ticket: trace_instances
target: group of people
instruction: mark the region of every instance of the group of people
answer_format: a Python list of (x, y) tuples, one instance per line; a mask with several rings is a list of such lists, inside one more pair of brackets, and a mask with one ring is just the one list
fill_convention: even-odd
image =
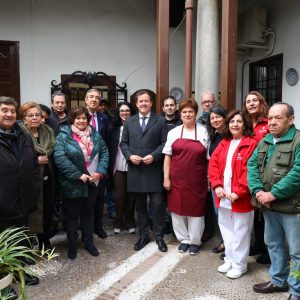
[[(135, 93), (136, 114), (131, 103), (125, 102), (118, 104), (114, 117), (98, 109), (102, 100), (100, 90), (91, 89), (86, 92), (85, 107), (74, 107), (67, 113), (65, 94), (55, 93), (51, 100), (51, 112), (34, 102), (27, 102), (21, 105), (17, 122), (17, 103), (11, 97), (0, 97), (0, 146), (1, 150), (0, 179), (1, 185), (0, 210), (1, 214), (0, 231), (10, 226), (29, 226), (37, 236), (39, 244), (51, 249), (51, 219), (54, 200), (58, 193), (62, 199), (65, 213), (68, 244), (68, 257), (75, 260), (78, 249), (78, 229), (82, 231), (81, 238), (87, 251), (94, 256), (98, 256), (99, 252), (93, 241), (93, 232), (101, 238), (107, 237), (103, 224), (104, 193), (113, 195), (116, 213), (114, 220), (114, 233), (119, 234), (123, 229), (135, 234), (137, 224), (139, 237), (133, 248), (138, 252), (150, 242), (150, 228), (161, 253), (169, 250), (164, 240), (165, 222), (172, 222), (175, 235), (179, 242), (178, 252), (196, 255), (200, 252), (201, 244), (212, 235), (213, 215), (217, 218), (222, 240), (212, 251), (217, 253), (224, 252), (224, 262), (217, 270), (233, 280), (247, 272), (247, 255), (263, 254), (260, 259), (271, 263), (270, 271), (271, 281), (253, 286), (256, 293), (269, 293), (290, 290), (289, 300), (300, 299), (300, 280), (294, 273), (300, 270), (300, 245), (297, 236), (300, 225), (299, 212), (300, 172), (300, 134), (293, 124), (295, 115), (292, 106), (282, 102), (276, 103), (269, 109), (264, 97), (256, 91), (249, 92), (244, 99), (241, 110), (234, 110), (228, 113), (222, 106), (216, 105), (215, 96), (210, 92), (203, 93), (201, 97), (202, 116), (197, 121), (198, 105), (194, 99), (182, 99), (177, 112), (175, 98), (169, 95), (162, 100), (163, 114), (159, 116), (152, 112), (153, 99), (148, 90), (143, 89)], [(35, 284), (39, 281), (30, 275), (27, 283)], [(251, 234), (254, 225), (254, 243), (251, 248)]]

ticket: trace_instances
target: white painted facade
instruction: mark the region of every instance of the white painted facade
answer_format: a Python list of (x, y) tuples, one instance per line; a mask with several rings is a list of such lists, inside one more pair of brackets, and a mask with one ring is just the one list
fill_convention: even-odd
[[(141, 87), (156, 91), (156, 0), (24, 0), (0, 0), (0, 40), (20, 41), (20, 65), (21, 103), (32, 99), (41, 103), (49, 104), (51, 83), (52, 79), (60, 82), (60, 74), (69, 74), (75, 71), (97, 72), (101, 71), (111, 75), (115, 75), (119, 85), (126, 80), (129, 96)], [(181, 26), (172, 37), (170, 45), (170, 87), (177, 86), (184, 88), (185, 22)], [(171, 34), (174, 29), (170, 29)]]
[[(140, 88), (156, 89), (156, 0), (9, 0), (0, 0), (0, 40), (20, 41), (20, 67), (21, 101), (34, 100), (49, 105), (50, 97), (51, 79), (60, 82), (60, 74), (68, 74), (78, 70), (90, 72), (102, 71), (110, 75), (115, 75), (119, 84), (126, 81), (128, 88), (129, 96)], [(282, 100), (290, 103), (295, 107), (296, 123), (300, 128), (300, 104), (298, 100), (300, 93), (300, 83), (290, 87), (285, 80), (285, 74), (288, 68), (293, 67), (300, 73), (300, 61), (299, 57), (300, 39), (298, 38), (300, 29), (300, 2), (293, 0), (282, 1), (278, 0), (240, 0), (240, 4), (249, 9), (254, 6), (262, 6), (267, 8), (270, 27), (276, 32), (276, 42), (272, 56), (283, 52), (283, 95)], [(184, 89), (185, 39), (185, 24), (184, 21), (173, 36), (174, 27), (170, 29), (171, 40), (170, 45), (170, 88), (177, 86)], [(246, 57), (239, 55), (237, 73), (237, 92), (236, 101), (239, 108), (241, 101), (241, 63)], [(247, 63), (244, 72), (244, 96), (248, 89), (248, 77), (249, 71)], [(253, 58), (265, 52), (252, 51)], [(196, 24), (197, 13), (195, 8), (194, 19)], [(193, 83), (193, 91), (197, 83)], [(194, 39), (194, 48), (197, 40)]]
[[(300, 128), (300, 103), (299, 99), (300, 91), (300, 80), (296, 85), (292, 86), (289, 85), (286, 80), (286, 71), (290, 68), (295, 68), (298, 72), (300, 77), (300, 51), (299, 53), (300, 43), (299, 35), (300, 29), (300, 1), (288, 0), (283, 1), (277, 0), (263, 0), (261, 1), (256, 1), (255, 6), (266, 7), (270, 26), (276, 32), (276, 38), (274, 50), (272, 55), (283, 54), (282, 101), (290, 103), (294, 107), (296, 119), (295, 123), (298, 128)], [(241, 64), (242, 58), (240, 55), (237, 73), (238, 84), (237, 85), (237, 106), (239, 106), (241, 102)], [(244, 86), (244, 96), (248, 89), (248, 81), (249, 69), (247, 63), (244, 74), (245, 75)], [(255, 51), (253, 57), (268, 52), (266, 51)]]

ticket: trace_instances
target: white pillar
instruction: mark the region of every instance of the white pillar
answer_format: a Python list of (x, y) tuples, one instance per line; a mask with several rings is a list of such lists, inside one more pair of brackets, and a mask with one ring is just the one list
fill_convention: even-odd
[(201, 93), (208, 90), (213, 92), (218, 100), (219, 84), (220, 63), (219, 54), (219, 27), (218, 0), (198, 0), (197, 11), (197, 21), (196, 44), (196, 53), (195, 76), (195, 100), (199, 103)]

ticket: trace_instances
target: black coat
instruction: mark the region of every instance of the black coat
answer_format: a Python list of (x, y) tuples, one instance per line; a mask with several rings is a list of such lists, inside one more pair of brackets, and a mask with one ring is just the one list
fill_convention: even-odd
[(121, 126), (115, 126), (111, 125), (109, 128), (108, 133), (108, 143), (107, 143), (109, 154), (109, 164), (108, 173), (111, 185), (113, 182), (112, 178), (113, 174), (113, 170), (116, 159), (117, 156), (119, 143), (120, 133)]
[[(128, 163), (127, 187), (129, 192), (145, 193), (154, 192), (163, 192), (163, 157), (162, 150), (166, 141), (167, 132), (166, 123), (164, 118), (151, 113), (150, 117), (144, 132), (142, 132), (139, 119), (139, 114), (134, 115), (126, 121), (124, 126), (120, 148)], [(130, 155), (137, 155), (144, 157), (149, 154), (153, 156), (154, 160), (151, 165), (146, 165), (143, 163), (136, 165), (132, 164), (129, 160)]]
[[(15, 124), (14, 127), (16, 134), (15, 138), (16, 140), (17, 151), (14, 151), (13, 147), (7, 142), (8, 138), (4, 133), (0, 132), (0, 215), (0, 219), (10, 219), (23, 217), (27, 215), (36, 208), (37, 201), (41, 188), (41, 179), (40, 170), (36, 154), (34, 150), (32, 140), (30, 136), (22, 131), (19, 125)], [(15, 152), (19, 153), (16, 155), (13, 153)]]

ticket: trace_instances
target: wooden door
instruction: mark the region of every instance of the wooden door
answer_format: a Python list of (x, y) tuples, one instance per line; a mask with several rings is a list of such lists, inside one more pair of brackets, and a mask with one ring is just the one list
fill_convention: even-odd
[(8, 96), (13, 97), (20, 104), (20, 85), (19, 62), (19, 42), (13, 41), (0, 41), (0, 96)]

